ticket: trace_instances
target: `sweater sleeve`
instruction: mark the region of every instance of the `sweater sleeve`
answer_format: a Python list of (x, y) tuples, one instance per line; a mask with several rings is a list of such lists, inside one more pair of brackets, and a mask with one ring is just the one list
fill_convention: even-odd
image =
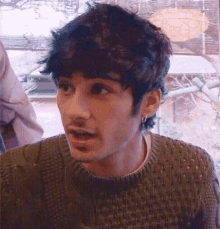
[(202, 153), (201, 150), (199, 154), (200, 156), (200, 164), (201, 168), (200, 173), (206, 175), (202, 177), (203, 181), (203, 184), (200, 195), (200, 208), (197, 219), (196, 218), (194, 223), (197, 227), (195, 228), (210, 229), (219, 229), (220, 227), (220, 199), (219, 182), (216, 174), (213, 160), (209, 154), (203, 150), (202, 149)]
[(219, 184), (218, 179), (214, 171), (215, 170), (213, 170), (210, 181), (207, 184), (205, 188), (205, 191), (201, 201), (203, 203), (204, 207), (204, 217), (205, 215), (204, 224), (204, 229), (216, 229), (220, 228), (220, 197)]

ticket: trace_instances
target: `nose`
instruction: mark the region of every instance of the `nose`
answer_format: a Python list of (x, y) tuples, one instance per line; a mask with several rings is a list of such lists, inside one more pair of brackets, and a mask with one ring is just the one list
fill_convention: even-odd
[(89, 107), (89, 103), (88, 99), (81, 93), (77, 92), (67, 101), (65, 108), (65, 112), (68, 117), (75, 121), (84, 121), (88, 119), (89, 119), (90, 115)]

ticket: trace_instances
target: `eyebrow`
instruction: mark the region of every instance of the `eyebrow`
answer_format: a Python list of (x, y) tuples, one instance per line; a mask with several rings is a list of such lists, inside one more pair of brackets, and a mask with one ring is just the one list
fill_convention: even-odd
[[(100, 74), (102, 75), (93, 78), (85, 77), (86, 78), (89, 80), (96, 79), (104, 79), (108, 80), (121, 84), (120, 79), (115, 79), (110, 76), (107, 74)], [(63, 78), (67, 80), (71, 80), (71, 78), (69, 78), (61, 76), (60, 78), (59, 76), (59, 80)]]
[[(120, 79), (115, 79), (110, 76), (107, 74), (103, 74), (99, 77), (94, 77), (93, 79), (106, 79), (111, 81), (116, 82), (121, 84)], [(89, 78), (91, 79), (93, 78)]]

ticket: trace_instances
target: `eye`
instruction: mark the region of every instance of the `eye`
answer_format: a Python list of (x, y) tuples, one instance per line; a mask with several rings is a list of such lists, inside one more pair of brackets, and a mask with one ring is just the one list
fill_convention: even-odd
[(102, 84), (101, 83), (97, 83), (93, 85), (91, 89), (91, 93), (96, 94), (106, 94), (111, 92), (109, 89)]
[(69, 83), (59, 83), (58, 86), (59, 90), (60, 90), (65, 93), (68, 94), (66, 93), (70, 93), (74, 90), (73, 89)]

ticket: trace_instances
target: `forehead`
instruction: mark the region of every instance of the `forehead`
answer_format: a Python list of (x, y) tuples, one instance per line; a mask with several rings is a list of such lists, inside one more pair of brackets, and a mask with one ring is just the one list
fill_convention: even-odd
[(97, 75), (93, 74), (85, 73), (80, 71), (76, 71), (71, 74), (71, 77), (66, 78), (68, 77), (61, 76), (60, 75), (59, 80), (62, 79), (73, 79), (73, 80), (77, 77), (83, 77), (83, 78), (88, 80), (90, 81), (97, 79), (104, 79), (109, 80), (114, 82), (119, 83), (121, 82), (121, 78), (119, 74), (113, 72), (98, 74)]

